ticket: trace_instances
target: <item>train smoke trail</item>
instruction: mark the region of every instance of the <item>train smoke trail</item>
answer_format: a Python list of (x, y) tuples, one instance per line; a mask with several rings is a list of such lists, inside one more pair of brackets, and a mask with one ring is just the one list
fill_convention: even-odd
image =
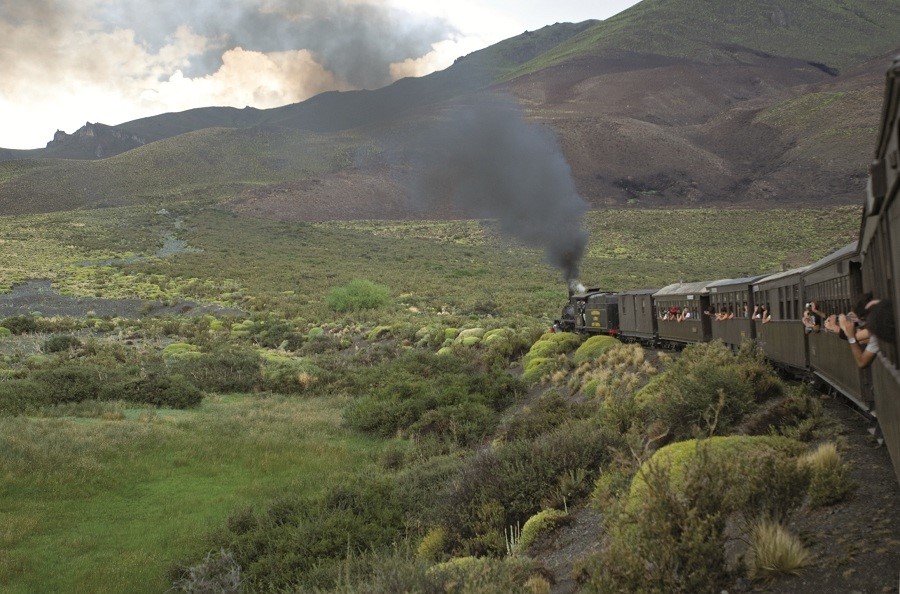
[(433, 206), (450, 206), (461, 210), (468, 216), (496, 219), (502, 232), (531, 247), (543, 249), (546, 261), (560, 269), (570, 286), (574, 286), (588, 237), (582, 226), (583, 215), (588, 207), (576, 190), (571, 171), (554, 137), (547, 129), (527, 123), (520, 108), (512, 99), (489, 97), (473, 106), (454, 112), (438, 124), (425, 131), (414, 145), (414, 169), (423, 172), (413, 190), (413, 195)]

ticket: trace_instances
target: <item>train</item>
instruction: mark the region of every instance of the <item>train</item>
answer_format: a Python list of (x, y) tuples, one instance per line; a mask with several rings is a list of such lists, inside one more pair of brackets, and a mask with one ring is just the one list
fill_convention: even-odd
[(883, 106), (874, 158), (869, 169), (858, 240), (807, 266), (753, 277), (670, 284), (666, 287), (613, 292), (594, 288), (571, 292), (556, 326), (562, 330), (615, 336), (624, 341), (638, 341), (651, 346), (675, 346), (719, 340), (736, 349), (745, 339), (756, 340), (772, 364), (846, 398), (858, 411), (872, 421), (872, 431), (887, 447), (898, 481), (900, 477), (900, 338), (894, 323), (892, 336), (878, 337), (879, 352), (871, 364), (861, 369), (847, 339), (823, 328), (809, 331), (802, 320), (806, 307), (812, 302), (825, 314), (848, 313), (867, 293), (892, 305), (893, 320), (900, 320), (900, 113), (900, 55), (887, 71)]

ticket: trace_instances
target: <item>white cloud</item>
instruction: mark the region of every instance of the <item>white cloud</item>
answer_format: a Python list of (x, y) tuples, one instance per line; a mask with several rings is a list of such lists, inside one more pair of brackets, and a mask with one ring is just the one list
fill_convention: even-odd
[(202, 105), (220, 105), (237, 107), (252, 106), (260, 108), (268, 108), (299, 101), (324, 91), (336, 89), (346, 90), (346, 85), (335, 79), (334, 75), (315, 62), (310, 53), (305, 50), (265, 53), (236, 48), (223, 53), (223, 65), (212, 75), (194, 78), (185, 77), (180, 70), (155, 87), (144, 91), (140, 96), (141, 103), (148, 109), (162, 109), (181, 110)]

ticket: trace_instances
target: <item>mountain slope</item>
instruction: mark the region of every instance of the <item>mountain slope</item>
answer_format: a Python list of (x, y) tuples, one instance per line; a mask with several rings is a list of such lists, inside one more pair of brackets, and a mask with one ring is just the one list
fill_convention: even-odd
[[(427, 123), (468, 105), (489, 90), (515, 95), (531, 121), (552, 128), (571, 167), (579, 192), (594, 206), (788, 205), (858, 203), (880, 108), (883, 72), (896, 45), (900, 4), (877, 0), (763, 0), (753, 3), (695, 0), (647, 0), (608, 21), (554, 26), (518, 36), (459, 60), (449, 69), (418, 79), (405, 79), (378, 91), (324, 93), (305, 102), (271, 110), (207, 108), (134, 121), (119, 127), (146, 139), (167, 138), (95, 164), (35, 160), (16, 165), (0, 162), (0, 212), (61, 209), (139, 201), (195, 198), (227, 200), (236, 211), (277, 218), (310, 219), (368, 217), (452, 216), (452, 212), (409, 213), (400, 184), (410, 165), (387, 154)], [(35, 153), (13, 153), (14, 158), (35, 157)]]
[(704, 63), (746, 63), (765, 56), (780, 56), (814, 64), (828, 74), (836, 74), (897, 46), (896, 32), (900, 29), (900, 4), (891, 0), (756, 0), (749, 2), (738, 0), (643, 0), (640, 4), (590, 28), (509, 74), (510, 78), (580, 58), (605, 56), (612, 52), (629, 52), (687, 59)]

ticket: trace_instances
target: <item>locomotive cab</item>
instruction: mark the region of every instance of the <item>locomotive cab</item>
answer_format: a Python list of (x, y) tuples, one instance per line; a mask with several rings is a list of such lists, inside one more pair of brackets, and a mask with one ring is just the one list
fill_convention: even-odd
[(589, 333), (617, 334), (619, 325), (618, 312), (618, 299), (616, 295), (596, 288), (592, 288), (585, 291), (571, 294), (569, 302), (563, 309), (562, 318), (558, 323), (561, 330)]

